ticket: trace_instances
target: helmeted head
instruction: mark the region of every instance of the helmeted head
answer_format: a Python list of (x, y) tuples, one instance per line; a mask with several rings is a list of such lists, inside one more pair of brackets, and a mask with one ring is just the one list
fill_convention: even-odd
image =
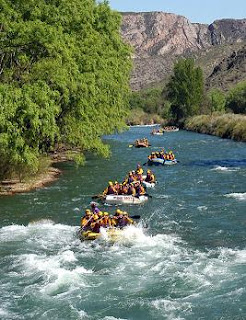
[(108, 212), (104, 212), (104, 216), (109, 216), (109, 213)]
[(151, 172), (152, 171), (148, 169), (147, 172), (147, 174), (150, 174)]
[(99, 217), (103, 217), (103, 212), (100, 211), (98, 214)]
[(96, 207), (96, 203), (95, 202), (91, 202), (90, 204), (92, 208), (95, 208)]
[(116, 213), (115, 211), (116, 215), (120, 215), (122, 213), (120, 209), (116, 209)]
[(86, 216), (88, 216), (92, 215), (92, 211), (91, 213), (90, 209), (86, 209), (85, 212)]
[(108, 182), (109, 186), (113, 186), (113, 182), (111, 181)]
[(114, 183), (115, 185), (118, 184), (118, 181), (115, 181)]

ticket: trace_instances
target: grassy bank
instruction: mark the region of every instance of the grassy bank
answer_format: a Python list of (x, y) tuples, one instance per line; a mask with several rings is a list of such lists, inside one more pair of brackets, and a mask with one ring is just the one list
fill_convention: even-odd
[(208, 134), (219, 136), (219, 137), (232, 139), (238, 141), (242, 141), (246, 142), (246, 115), (233, 114), (229, 113), (228, 114), (218, 115), (219, 114), (194, 116), (186, 120), (184, 127), (187, 130)]

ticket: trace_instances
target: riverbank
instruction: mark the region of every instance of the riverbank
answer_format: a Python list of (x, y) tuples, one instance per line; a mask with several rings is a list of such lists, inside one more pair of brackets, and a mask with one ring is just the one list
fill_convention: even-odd
[(44, 187), (44, 186), (57, 180), (61, 173), (61, 170), (58, 169), (51, 166), (45, 172), (37, 174), (26, 181), (20, 181), (15, 179), (2, 181), (0, 185), (0, 196), (7, 196), (12, 195), (18, 193), (22, 193), (27, 192)]
[(195, 132), (218, 136), (222, 138), (226, 138), (231, 139), (238, 141), (246, 142), (246, 116), (241, 114), (233, 114), (229, 114), (217, 115), (201, 115), (192, 117), (186, 120), (184, 125), (184, 129)]
[(57, 180), (62, 172), (60, 169), (53, 167), (54, 164), (63, 162), (74, 161), (75, 156), (81, 151), (78, 148), (68, 149), (64, 146), (60, 146), (57, 150), (51, 153), (46, 157), (40, 159), (40, 166), (38, 172), (27, 177), (22, 180), (16, 178), (7, 179), (0, 182), (0, 196), (6, 196), (12, 195), (18, 193), (28, 192), (37, 189), (41, 188)]

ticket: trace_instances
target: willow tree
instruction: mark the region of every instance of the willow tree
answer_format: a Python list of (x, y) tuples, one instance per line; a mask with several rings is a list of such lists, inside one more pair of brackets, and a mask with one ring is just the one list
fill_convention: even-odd
[(41, 0), (37, 2), (30, 0), (2, 0), (0, 4), (0, 154), (3, 163), (0, 167), (0, 177), (8, 176), (6, 172), (24, 170), (25, 167), (35, 171), (37, 167), (38, 158), (40, 154), (49, 152), (59, 142), (65, 144), (68, 148), (76, 146), (83, 151), (92, 151), (106, 156), (110, 150), (101, 141), (101, 136), (122, 128), (127, 109), (129, 78), (131, 66), (129, 47), (123, 43), (119, 33), (121, 18), (119, 14), (111, 10), (107, 2), (99, 3), (93, 0)]
[(203, 73), (200, 67), (195, 67), (193, 59), (181, 59), (175, 64), (174, 69), (174, 73), (169, 82), (166, 89), (167, 93), (167, 98), (171, 104), (171, 112), (175, 120), (178, 122), (186, 117), (198, 114), (201, 106), (203, 95), (204, 90)]

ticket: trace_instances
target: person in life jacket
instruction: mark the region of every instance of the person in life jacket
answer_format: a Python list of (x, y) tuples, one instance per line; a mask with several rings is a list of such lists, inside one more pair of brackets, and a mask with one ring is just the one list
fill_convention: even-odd
[(149, 183), (155, 183), (155, 177), (151, 170), (147, 170), (147, 175), (145, 181)]
[(121, 214), (122, 216), (122, 211), (120, 209), (116, 209), (114, 216), (111, 218), (111, 226), (113, 227), (117, 227), (118, 222), (118, 218)]
[(131, 183), (128, 188), (128, 190), (127, 194), (129, 195), (136, 196), (136, 190), (133, 183)]
[(120, 185), (118, 181), (115, 181), (114, 184), (114, 188), (116, 191), (118, 195), (119, 193)]
[(92, 232), (99, 233), (100, 231), (100, 222), (99, 217), (96, 213), (95, 215), (94, 213), (92, 221), (90, 224), (90, 229)]
[(127, 212), (123, 212), (118, 216), (117, 217), (117, 227), (121, 228), (125, 227), (130, 224), (133, 224), (133, 220), (128, 217), (128, 213)]
[(169, 153), (170, 160), (175, 160), (175, 156), (171, 150)]
[(103, 215), (103, 217), (102, 217), (100, 225), (105, 228), (111, 227), (111, 221), (109, 217), (109, 213), (108, 212), (104, 212)]
[(142, 174), (136, 174), (136, 181), (138, 181), (142, 182), (143, 181), (143, 177)]
[(93, 214), (98, 214), (100, 211), (101, 210), (97, 207), (95, 202), (91, 202), (91, 210)]
[(137, 168), (135, 172), (136, 172), (137, 175), (142, 175), (144, 171), (139, 163), (138, 165), (137, 163)]
[(114, 187), (113, 182), (109, 181), (108, 186), (105, 190), (104, 189), (103, 195), (110, 195), (115, 194), (116, 196), (117, 192), (116, 189)]
[(128, 193), (128, 185), (126, 184), (127, 185), (123, 185), (121, 190), (121, 194), (123, 195), (127, 195)]
[(138, 184), (137, 182), (135, 186), (136, 188), (136, 193), (137, 197), (144, 195), (146, 194), (144, 193), (146, 193), (144, 188), (138, 181)]
[(125, 179), (125, 184), (132, 184), (130, 183), (134, 182), (134, 176), (132, 171), (130, 171), (128, 176), (126, 180)]
[(80, 222), (81, 227), (83, 230), (88, 229), (89, 229), (90, 224), (91, 220), (92, 222), (93, 216), (92, 212), (88, 209), (85, 210), (85, 214), (81, 219), (81, 224)]

